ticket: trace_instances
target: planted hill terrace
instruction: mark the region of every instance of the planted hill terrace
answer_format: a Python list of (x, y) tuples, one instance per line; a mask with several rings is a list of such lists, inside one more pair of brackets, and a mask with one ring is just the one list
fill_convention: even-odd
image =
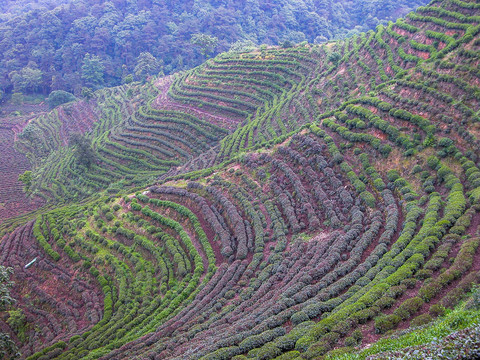
[[(46, 200), (65, 201), (86, 194), (92, 191), (88, 186), (82, 187), (82, 183), (97, 185), (99, 180), (95, 180), (95, 174), (92, 180), (88, 180), (88, 172), (76, 158), (72, 146), (68, 146), (72, 135), (77, 134), (88, 137), (89, 141), (93, 143), (93, 139), (97, 139), (121, 121), (123, 116), (132, 112), (133, 103), (127, 105), (127, 87), (112, 89), (106, 89), (95, 93), (95, 97), (86, 102), (81, 101), (64, 105), (47, 114), (42, 115), (32, 120), (28, 124), (18, 136), (16, 143), (16, 148), (27, 156), (34, 166), (33, 183), (30, 190), (33, 195), (41, 196)], [(100, 174), (97, 178), (103, 179)], [(94, 170), (97, 164), (93, 164)]]
[[(16, 146), (30, 158), (35, 165), (34, 180), (30, 193), (37, 194), (50, 201), (59, 202), (83, 198), (100, 190), (104, 190), (108, 187), (111, 192), (116, 193), (126, 186), (138, 186), (154, 179), (167, 171), (173, 166), (177, 166), (215, 146), (221, 138), (227, 134), (227, 130), (184, 111), (163, 106), (152, 107), (151, 104), (157, 97), (162, 98), (162, 88), (158, 89), (151, 84), (126, 86), (98, 91), (88, 103), (80, 102), (60, 107), (48, 114), (33, 120), (20, 134)], [(68, 142), (72, 134), (84, 134), (86, 146), (91, 149), (90, 160), (82, 156), (80, 144)]]
[[(479, 169), (459, 151), (442, 159), (429, 154), (442, 151), (442, 146), (429, 147), (414, 160), (405, 158), (402, 178), (397, 170), (377, 170), (375, 159), (384, 156), (388, 162), (393, 157), (365, 140), (352, 142), (347, 133), (331, 131), (333, 118), (319, 126), (312, 124), (272, 149), (250, 153), (210, 174), (187, 173), (135, 196), (102, 198), (81, 207), (69, 207), (45, 214), (20, 229), (26, 240), (42, 246), (41, 261), (68, 266), (72, 273), (86, 271), (96, 277), (97, 288), (103, 291), (103, 318), (86, 333), (70, 338), (77, 328), (70, 322), (63, 336), (51, 338), (40, 354), (57, 359), (113, 359), (133, 357), (211, 359), (252, 358), (273, 359), (279, 357), (316, 359), (334, 347), (372, 341), (390, 329), (407, 326), (413, 317), (434, 312), (441, 306), (452, 307), (480, 276), (479, 230), (480, 218), (479, 185), (469, 181)], [(39, 343), (23, 347), (25, 357), (45, 344), (48, 334), (47, 329), (38, 338)], [(11, 251), (3, 261), (16, 267), (22, 266)], [(20, 307), (33, 314), (37, 305), (21, 302)], [(338, 148), (341, 142), (356, 144), (357, 148)], [(2, 244), (12, 243), (15, 233), (3, 239)]]
[[(339, 42), (318, 46), (304, 45), (287, 49), (263, 48), (253, 53), (227, 53), (210, 60), (204, 65), (183, 74), (158, 80), (155, 85), (138, 90), (137, 100), (130, 99), (125, 88), (119, 90), (118, 99), (107, 93), (97, 131), (90, 137), (97, 156), (97, 163), (87, 169), (77, 164), (71, 149), (61, 147), (39, 166), (35, 190), (49, 199), (83, 197), (108, 186), (113, 194), (126, 185), (141, 185), (168, 172), (168, 175), (204, 169), (228, 160), (240, 152), (287, 135), (305, 123), (331, 116), (338, 108), (342, 109), (354, 101), (367, 97), (375, 97), (393, 107), (391, 121), (412, 122), (402, 117), (427, 117), (433, 129), (452, 139), (457, 146), (466, 152), (478, 150), (478, 100), (480, 92), (478, 80), (478, 53), (477, 34), (479, 27), (476, 8), (460, 1), (434, 2), (403, 19)], [(430, 140), (434, 133), (425, 128), (414, 134), (415, 128), (411, 126), (409, 136), (416, 136), (405, 152), (412, 154), (423, 141)], [(60, 134), (46, 138), (62, 137), (61, 129), (52, 129)], [(33, 146), (39, 146), (48, 140), (32, 142)], [(409, 115), (401, 115), (404, 108), (408, 109)], [(134, 110), (129, 101), (138, 102)], [(72, 180), (81, 177), (80, 185)], [(220, 150), (215, 148), (220, 140)], [(467, 143), (475, 145), (470, 150)], [(226, 130), (234, 132), (227, 136)]]
[[(31, 352), (38, 348), (39, 344), (57, 343), (61, 339), (83, 333), (99, 321), (103, 315), (103, 294), (97, 284), (92, 281), (93, 277), (85, 272), (74, 272), (69, 262), (64, 259), (57, 261), (44, 255), (44, 250), (35, 240), (35, 235), (43, 232), (35, 221), (29, 221), (25, 226), (19, 227), (1, 242), (1, 264), (13, 267), (17, 270), (16, 279), (17, 286), (13, 295), (18, 299), (28, 325), (22, 328), (22, 323), (14, 339), (23, 343), (22, 348), (23, 352)], [(37, 260), (32, 268), (25, 269), (25, 265), (36, 258)], [(42, 222), (43, 229), (47, 229), (46, 223)], [(34, 323), (30, 323), (29, 319), (35, 319)]]
[[(224, 53), (208, 61), (204, 65), (177, 77), (168, 91), (168, 100), (164, 103), (168, 106), (172, 100), (195, 115), (202, 116), (207, 120), (235, 131), (229, 138), (235, 139), (226, 143), (222, 140), (222, 151), (206, 154), (198, 161), (191, 161), (183, 168), (190, 171), (201, 169), (226, 159), (225, 153), (232, 154), (251, 145), (257, 135), (270, 139), (287, 133), (296, 127), (297, 122), (293, 122), (288, 125), (279, 118), (275, 123), (271, 121), (272, 116), (277, 113), (279, 105), (291, 100), (298, 90), (304, 87), (305, 81), (323, 66), (320, 60), (323, 47), (305, 46), (284, 49), (264, 47), (257, 51), (248, 53)], [(265, 128), (264, 132), (251, 127), (252, 119), (259, 119)]]
[[(362, 96), (381, 93), (381, 99), (390, 99), (394, 106), (410, 108), (414, 114), (424, 116), (431, 113), (432, 123), (444, 129), (448, 127), (455, 132), (455, 128), (461, 127), (460, 132), (467, 127), (478, 133), (478, 95), (479, 91), (478, 68), (478, 33), (480, 24), (478, 14), (478, 9), (462, 1), (436, 1), (425, 7), (421, 7), (405, 19), (378, 26), (376, 30), (354, 36), (343, 41), (312, 48), (297, 48), (296, 53), (310, 59), (310, 63), (303, 62), (304, 77), (286, 94), (277, 99), (268, 109), (250, 117), (247, 124), (223, 140), (218, 160), (222, 162), (242, 150), (251, 148), (293, 131), (303, 124), (319, 118), (321, 114), (334, 111), (345, 102)], [(460, 135), (452, 138), (459, 139), (464, 135)], [(298, 66), (296, 72), (302, 74)], [(266, 49), (265, 54), (271, 54)]]
[[(2, 263), (19, 270), (15, 276), (20, 292), (18, 305), (28, 317), (19, 338), (26, 339), (21, 350), (27, 356), (40, 347), (48, 346), (49, 357), (66, 350), (63, 356), (76, 358), (85, 355), (92, 357), (108, 352), (107, 345), (117, 347), (154, 330), (159, 324), (180, 311), (183, 305), (191, 302), (193, 298), (208, 282), (216, 269), (214, 251), (211, 247), (196, 215), (185, 207), (169, 202), (153, 202), (151, 208), (138, 205), (137, 200), (105, 198), (95, 204), (83, 207), (70, 207), (50, 212), (30, 222), (2, 240)], [(52, 284), (59, 280), (68, 290), (68, 297), (54, 293), (60, 289)], [(29, 258), (37, 258), (37, 262), (28, 269), (24, 269), (25, 255)], [(68, 341), (73, 350), (68, 350), (62, 340)], [(44, 317), (32, 324), (28, 319)], [(210, 229), (209, 238), (214, 239)], [(22, 296), (27, 291), (31, 296)]]
[[(179, 76), (159, 79), (154, 85), (136, 86), (132, 85), (98, 91), (89, 104), (79, 103), (57, 108), (54, 112), (34, 120), (20, 135), (20, 140), (17, 145), (36, 165), (32, 193), (56, 201), (81, 198), (108, 187), (113, 194), (126, 185), (139, 186), (184, 163), (192, 170), (202, 169), (215, 164), (216, 158), (211, 150), (230, 131), (241, 129), (240, 125), (250, 117), (265, 113), (265, 119), (272, 114), (272, 109), (305, 82), (305, 77), (321, 65), (312, 49), (308, 46), (288, 49), (263, 49), (259, 52), (222, 55), (209, 61), (203, 66)], [(85, 133), (95, 153), (95, 161), (87, 167), (80, 163), (75, 155), (76, 147), (66, 146), (69, 136), (74, 133)], [(272, 136), (285, 134), (286, 130), (281, 122), (277, 122), (274, 128), (268, 125)], [(80, 119), (77, 124), (70, 120), (76, 116)], [(82, 107), (86, 107), (86, 113), (77, 113)]]
[[(76, 179), (76, 184), (51, 186), (60, 202), (73, 185), (81, 186), (84, 196), (117, 180), (109, 190), (78, 204), (36, 214), (2, 239), (2, 262), (14, 267), (24, 292), (36, 294), (32, 301), (22, 296), (18, 306), (28, 315), (23, 332), (32, 336), (39, 309), (51, 314), (40, 333), (22, 342), (21, 328), (9, 328), (26, 358), (77, 359), (266, 359), (318, 359), (339, 346), (352, 353), (354, 347), (371, 343), (390, 331), (427, 323), (462, 300), (480, 279), (480, 192), (478, 75), (478, 3), (455, 0), (437, 1), (402, 20), (338, 43), (223, 55), (190, 72), (145, 86), (107, 90), (94, 95), (105, 103), (101, 117), (89, 135), (98, 160), (89, 170), (75, 167), (73, 148), (55, 149), (38, 173), (53, 184), (69, 160), (71, 174), (61, 179)], [(39, 280), (19, 259), (16, 243), (33, 250), (27, 254), (38, 257), (38, 272), (48, 266), (59, 267), (65, 283), (73, 284), (79, 276), (97, 300), (70, 298), (34, 300), (52, 292), (50, 288), (37, 289)], [(158, 183), (128, 196), (128, 185), (150, 181)], [(83, 180), (101, 170), (106, 182), (92, 185)], [(171, 151), (185, 166), (168, 163), (165, 151)], [(65, 303), (66, 309), (57, 312), (56, 302)], [(87, 315), (92, 307), (99, 318)]]
[(312, 56), (304, 56), (310, 52), (308, 46), (291, 49), (263, 49), (259, 52), (234, 54), (227, 53), (210, 60), (204, 65), (188, 73), (174, 82), (169, 95), (175, 99), (181, 100), (242, 119), (253, 115), (257, 108), (266, 107), (273, 104), (283, 94), (299, 84), (318, 64)]
[(33, 198), (27, 199), (23, 191), (23, 184), (18, 180), (18, 176), (24, 172), (31, 169), (31, 165), (26, 157), (15, 149), (14, 145), (16, 134), (21, 130), (23, 121), (16, 124), (12, 118), (7, 120), (0, 122), (0, 185), (0, 221), (12, 217), (19, 215), (25, 212), (31, 211), (38, 207), (44, 202), (39, 198)]

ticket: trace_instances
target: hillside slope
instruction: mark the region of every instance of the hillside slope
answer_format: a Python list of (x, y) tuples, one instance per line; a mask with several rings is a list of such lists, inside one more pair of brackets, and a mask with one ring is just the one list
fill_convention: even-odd
[[(7, 223), (17, 229), (6, 233), (0, 244), (0, 264), (15, 268), (13, 293), (25, 318), (16, 328), (0, 319), (0, 325), (18, 342), (24, 358), (33, 359), (318, 359), (339, 346), (353, 353), (391, 330), (424, 324), (460, 302), (480, 280), (480, 72), (480, 3), (472, 1), (437, 0), (400, 20), (340, 42), (284, 48), (261, 48), (254, 52), (222, 54), (195, 69), (142, 86), (132, 85), (97, 92), (89, 104), (72, 103), (33, 121), (19, 134), (16, 148), (35, 163), (33, 193), (42, 195), (52, 208)], [(77, 146), (66, 146), (68, 125), (80, 105), (84, 114), (94, 113), (81, 129), (92, 144), (96, 161), (88, 167), (77, 163)], [(36, 257), (37, 262), (25, 270), (25, 264)]]

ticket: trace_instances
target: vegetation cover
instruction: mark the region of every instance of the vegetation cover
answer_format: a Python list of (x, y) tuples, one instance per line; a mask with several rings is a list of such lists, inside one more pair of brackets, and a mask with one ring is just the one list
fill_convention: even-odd
[[(253, 44), (285, 44), (305, 41), (320, 42), (344, 36), (350, 32), (366, 31), (375, 27), (378, 23), (396, 19), (419, 5), (427, 4), (427, 0), (337, 1), (315, 1), (293, 0), (272, 2), (261, 0), (235, 1), (191, 0), (187, 1), (129, 0), (102, 1), (92, 0), (38, 0), (34, 2), (29, 1), (1, 1), (0, 10), (0, 93), (39, 93), (47, 95), (52, 91), (61, 90), (80, 95), (82, 86), (97, 88), (105, 86), (114, 86), (131, 81), (132, 76), (142, 79), (144, 73), (156, 75), (161, 71), (168, 74), (198, 66), (208, 57), (233, 48), (240, 49)], [(141, 55), (148, 52), (149, 59)]]
[[(14, 268), (12, 294), (18, 304), (0, 317), (0, 329), (15, 341), (24, 359), (319, 359), (394, 358), (442, 354), (461, 359), (478, 353), (479, 282), (480, 278), (480, 72), (480, 4), (474, 1), (436, 0), (395, 22), (381, 24), (371, 31), (333, 42), (282, 47), (263, 46), (251, 51), (222, 53), (194, 69), (177, 74), (85, 93), (83, 99), (63, 104), (43, 114), (8, 122), (0, 129), (10, 144), (0, 177), (18, 179), (3, 187), (1, 202), (13, 201), (13, 194), (24, 191), (25, 204), (1, 217), (0, 265)], [(10, 165), (23, 158), (25, 169)]]

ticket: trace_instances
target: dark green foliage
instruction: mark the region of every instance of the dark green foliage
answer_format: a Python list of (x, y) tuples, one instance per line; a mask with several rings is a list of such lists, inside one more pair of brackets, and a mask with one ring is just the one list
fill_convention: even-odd
[[(11, 268), (5, 268), (4, 266), (0, 266), (0, 312), (4, 311), (16, 301), (11, 297), (10, 292), (10, 288), (14, 285), (10, 280), (10, 276), (13, 271)], [(0, 355), (4, 358), (12, 358), (21, 355), (17, 352), (17, 348), (15, 344), (8, 334), (0, 332)]]
[(378, 333), (382, 334), (396, 327), (397, 324), (401, 321), (400, 317), (394, 314), (390, 315), (383, 315), (375, 319), (375, 331)]
[(446, 310), (444, 307), (439, 304), (435, 304), (431, 306), (429, 311), (430, 313), (433, 317), (442, 316), (444, 315)]
[(24, 185), (24, 191), (27, 192), (29, 191), (32, 184), (33, 179), (32, 172), (27, 170), (23, 174), (19, 175), (18, 180), (22, 182)]
[[(151, 53), (147, 52), (142, 52), (137, 59), (137, 63), (133, 71), (137, 79), (141, 81), (146, 81), (146, 78), (151, 75), (158, 75), (161, 73), (162, 69), (161, 61), (155, 58)], [(130, 83), (131, 81), (126, 80), (125, 83)]]
[(89, 167), (96, 162), (96, 155), (92, 147), (91, 140), (86, 137), (86, 136), (78, 134), (74, 134), (70, 137), (69, 144), (70, 146), (75, 147), (75, 155), (78, 162), (79, 163), (87, 167)]
[(206, 34), (200, 33), (194, 33), (196, 34), (192, 34), (191, 41), (192, 44), (198, 47), (199, 51), (203, 56), (207, 56), (211, 54), (214, 50), (218, 43), (218, 39), (217, 37)]
[[(407, 1), (386, 0), (381, 3), (354, 3), (346, 1), (314, 3), (291, 1), (263, 6), (261, 2), (223, 4), (209, 0), (198, 3), (160, 2), (148, 0), (137, 3), (129, 2), (98, 2), (91, 0), (75, 2), (63, 0), (58, 2), (36, 1), (34, 6), (26, 2), (2, 2), (0, 12), (13, 12), (0, 19), (4, 30), (0, 35), (0, 42), (9, 41), (9, 47), (17, 50), (11, 53), (5, 49), (0, 57), (0, 62), (7, 65), (0, 70), (0, 77), (9, 81), (1, 88), (8, 88), (12, 83), (17, 91), (46, 91), (50, 88), (79, 93), (82, 85), (97, 87), (105, 83), (110, 86), (117, 85), (130, 74), (135, 73), (141, 79), (148, 73), (159, 73), (155, 70), (140, 69), (134, 60), (141, 54), (149, 51), (155, 58), (163, 60), (165, 72), (172, 73), (199, 65), (207, 53), (211, 53), (214, 47), (210, 44), (201, 45), (198, 55), (190, 41), (193, 33), (218, 39), (217, 54), (246, 39), (252, 39), (259, 44), (294, 44), (307, 40), (311, 43), (343, 36), (354, 28), (356, 32), (374, 28), (381, 19), (395, 20), (391, 15), (402, 16), (413, 7), (427, 3), (421, 0)], [(33, 19), (29, 13), (33, 8), (36, 12)], [(81, 81), (77, 73), (82, 70)]]
[(86, 86), (94, 88), (98, 88), (102, 86), (104, 82), (104, 75), (105, 67), (102, 60), (99, 56), (93, 55), (86, 53), (82, 63), (81, 68), (82, 73), (81, 77), (84, 81)]
[(76, 99), (74, 95), (68, 92), (61, 90), (55, 90), (57, 91), (52, 91), (49, 96), (46, 100), (50, 108), (51, 109), (56, 108), (55, 107), (68, 102), (75, 101)]

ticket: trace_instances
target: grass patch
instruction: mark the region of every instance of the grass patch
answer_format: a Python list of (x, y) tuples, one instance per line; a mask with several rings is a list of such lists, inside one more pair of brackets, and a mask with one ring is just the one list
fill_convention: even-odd
[(411, 329), (394, 334), (388, 338), (382, 339), (371, 345), (368, 349), (364, 349), (356, 353), (351, 353), (339, 355), (334, 354), (326, 356), (326, 359), (346, 360), (361, 359), (365, 359), (366, 357), (387, 351), (398, 350), (408, 347), (427, 344), (438, 341), (456, 331), (475, 326), (480, 324), (480, 310), (466, 310), (463, 305), (451, 311), (447, 312), (445, 316), (436, 320), (432, 325)]

